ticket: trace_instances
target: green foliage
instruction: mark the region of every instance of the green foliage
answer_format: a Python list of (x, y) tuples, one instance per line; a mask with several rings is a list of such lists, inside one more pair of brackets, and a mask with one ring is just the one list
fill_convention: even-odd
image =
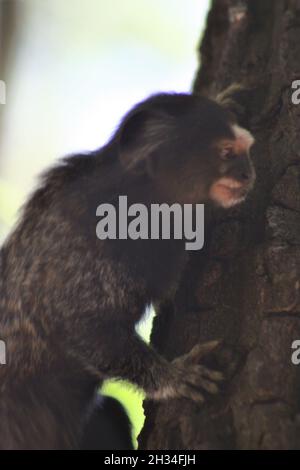
[(137, 447), (137, 438), (142, 428), (144, 422), (143, 403), (144, 395), (139, 391), (134, 389), (130, 383), (123, 381), (115, 381), (107, 381), (102, 388), (102, 393), (113, 397), (120, 401), (126, 410), (127, 413), (132, 424), (132, 428), (134, 443)]

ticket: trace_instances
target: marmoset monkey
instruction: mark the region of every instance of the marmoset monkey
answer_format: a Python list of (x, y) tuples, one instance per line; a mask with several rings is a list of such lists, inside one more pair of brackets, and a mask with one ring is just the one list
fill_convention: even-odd
[(149, 398), (158, 400), (184, 397), (201, 403), (206, 393), (215, 393), (223, 374), (200, 365), (199, 360), (217, 346), (217, 341), (195, 346), (191, 353), (169, 362), (141, 340), (135, 331), (135, 325), (141, 318), (147, 305), (160, 301), (171, 293), (178, 281), (185, 259), (184, 240), (175, 239), (143, 240), (99, 240), (96, 236), (96, 210), (100, 203), (117, 203), (119, 195), (126, 195), (129, 204), (142, 203), (147, 207), (154, 203), (214, 203), (227, 209), (244, 200), (256, 177), (248, 152), (254, 141), (250, 133), (233, 122), (225, 109), (211, 99), (187, 94), (158, 94), (137, 105), (125, 117), (111, 140), (100, 150), (67, 158), (44, 175), (38, 188), (25, 206), (21, 219), (2, 248), (0, 263), (0, 336), (7, 348), (7, 364), (0, 366), (0, 448), (5, 449), (79, 449), (82, 436), (99, 384), (108, 377), (125, 379), (142, 388)]

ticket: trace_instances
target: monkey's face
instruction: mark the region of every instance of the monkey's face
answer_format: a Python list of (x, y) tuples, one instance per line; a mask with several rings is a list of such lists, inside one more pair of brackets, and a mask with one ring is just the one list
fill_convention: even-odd
[(157, 195), (160, 201), (172, 203), (204, 203), (211, 201), (225, 208), (231, 207), (243, 201), (253, 185), (255, 178), (255, 172), (248, 154), (254, 140), (249, 132), (232, 123), (231, 116), (217, 103), (209, 99), (192, 95), (166, 95), (162, 94), (151, 98), (134, 108), (125, 119), (120, 130), (120, 159), (127, 171), (147, 173), (153, 185), (153, 195)]
[(191, 130), (187, 127), (178, 138), (174, 137), (171, 145), (158, 152), (155, 177), (163, 191), (167, 200), (183, 204), (188, 203), (205, 203), (211, 201), (217, 205), (227, 209), (244, 201), (248, 193), (253, 187), (255, 179), (255, 171), (249, 153), (254, 140), (250, 132), (224, 119), (224, 121), (216, 123), (214, 131), (210, 131), (215, 125), (211, 124), (210, 129), (204, 127), (204, 131), (199, 131), (196, 127)]
[(229, 208), (243, 201), (246, 197), (248, 193), (253, 187), (255, 179), (255, 171), (249, 155), (250, 149), (254, 142), (254, 139), (248, 131), (233, 124), (232, 129), (234, 135), (234, 139), (222, 139), (215, 145), (215, 157), (218, 162), (218, 174), (215, 180), (211, 185), (209, 191), (209, 198), (219, 205), (225, 208)]

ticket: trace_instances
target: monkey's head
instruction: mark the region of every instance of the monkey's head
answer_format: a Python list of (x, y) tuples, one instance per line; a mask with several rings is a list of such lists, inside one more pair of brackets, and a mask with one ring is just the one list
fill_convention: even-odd
[(227, 209), (243, 201), (255, 182), (255, 171), (248, 152), (255, 141), (250, 133), (233, 122), (232, 117), (224, 108), (212, 100), (195, 95), (181, 94), (160, 94), (151, 97), (134, 108), (124, 119), (117, 134), (120, 160), (126, 171), (146, 174), (151, 178), (156, 189), (166, 201), (184, 203), (204, 203), (210, 200)]

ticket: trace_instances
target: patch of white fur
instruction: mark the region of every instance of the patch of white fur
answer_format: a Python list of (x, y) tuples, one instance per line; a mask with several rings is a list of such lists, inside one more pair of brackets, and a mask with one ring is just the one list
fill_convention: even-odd
[(243, 128), (242, 128), (236, 124), (235, 123), (232, 127), (232, 129), (237, 140), (241, 142), (244, 147), (245, 145), (246, 149), (248, 149), (254, 144), (255, 140), (251, 133), (247, 130)]
[(227, 199), (225, 202), (224, 200), (220, 201), (220, 200), (218, 201), (221, 206), (226, 209), (228, 209), (238, 204), (242, 203), (245, 199), (245, 197), (240, 197), (242, 198), (235, 198)]

